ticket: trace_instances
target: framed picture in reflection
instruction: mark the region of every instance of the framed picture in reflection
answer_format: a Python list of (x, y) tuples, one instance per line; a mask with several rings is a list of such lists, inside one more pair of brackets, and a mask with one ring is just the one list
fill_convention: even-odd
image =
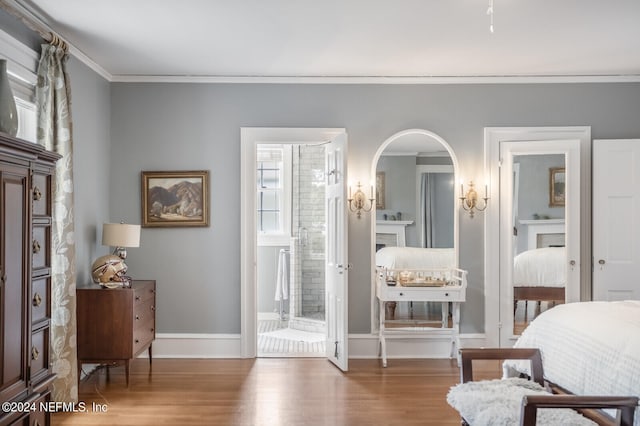
[(376, 191), (375, 195), (376, 201), (376, 209), (382, 210), (385, 209), (385, 172), (376, 172)]
[(565, 168), (550, 168), (549, 173), (549, 207), (565, 207), (565, 196), (566, 192), (565, 177)]

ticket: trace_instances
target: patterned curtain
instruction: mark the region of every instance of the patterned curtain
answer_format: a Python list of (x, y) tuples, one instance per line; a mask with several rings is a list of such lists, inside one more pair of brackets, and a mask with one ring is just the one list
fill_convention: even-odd
[(51, 360), (53, 364), (52, 370), (58, 376), (53, 384), (53, 401), (78, 402), (76, 338), (76, 283), (72, 162), (72, 131), (70, 101), (70, 87), (65, 65), (68, 58), (66, 48), (43, 43), (37, 74), (36, 103), (38, 110), (38, 125), (37, 132), (38, 144), (63, 156), (57, 163), (53, 194), (52, 255), (52, 285)]

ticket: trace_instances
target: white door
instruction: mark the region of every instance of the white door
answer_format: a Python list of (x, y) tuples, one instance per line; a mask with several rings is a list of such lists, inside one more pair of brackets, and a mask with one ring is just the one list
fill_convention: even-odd
[(327, 358), (343, 371), (348, 371), (348, 309), (347, 298), (348, 294), (347, 281), (347, 208), (345, 204), (346, 194), (346, 134), (341, 134), (333, 139), (326, 149), (326, 215), (327, 221), (326, 244), (326, 292)]
[[(566, 178), (564, 215), (565, 219), (566, 272), (565, 299), (566, 303), (580, 301), (580, 145), (580, 140), (549, 140), (547, 141), (500, 142), (500, 157), (501, 161), (499, 185), (500, 199), (500, 246), (499, 250), (500, 262), (500, 288), (499, 292), (500, 302), (499, 338), (501, 347), (512, 347), (517, 337), (515, 324), (514, 307), (513, 267), (515, 250), (514, 243), (514, 227), (523, 230), (519, 220), (531, 218), (519, 218), (518, 223), (514, 223), (515, 196), (514, 157), (531, 156), (543, 156), (551, 154), (564, 154), (565, 174)], [(518, 200), (524, 197), (537, 198), (542, 195), (540, 202), (548, 203), (546, 189), (549, 183), (549, 170), (543, 169), (535, 176), (537, 187), (541, 186), (545, 189), (542, 194), (518, 190)], [(518, 181), (524, 185), (521, 173)]]
[(593, 153), (593, 300), (613, 300), (640, 299), (640, 285), (637, 279), (640, 272), (640, 138), (631, 140), (594, 140)]

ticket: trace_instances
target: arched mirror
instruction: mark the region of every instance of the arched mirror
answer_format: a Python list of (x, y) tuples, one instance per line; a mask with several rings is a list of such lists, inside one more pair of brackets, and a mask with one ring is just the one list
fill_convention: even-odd
[[(457, 203), (455, 184), (457, 162), (448, 144), (440, 136), (425, 130), (413, 129), (397, 133), (385, 141), (380, 148), (374, 162), (376, 181), (376, 209), (374, 259), (376, 266), (391, 268), (406, 268), (405, 256), (412, 257), (411, 261), (415, 262), (417, 256), (430, 262), (429, 266), (458, 267), (457, 238)], [(393, 319), (439, 318), (441, 304), (404, 304), (389, 302), (386, 308), (386, 318)], [(396, 247), (423, 249), (433, 249), (428, 251), (397, 250)]]

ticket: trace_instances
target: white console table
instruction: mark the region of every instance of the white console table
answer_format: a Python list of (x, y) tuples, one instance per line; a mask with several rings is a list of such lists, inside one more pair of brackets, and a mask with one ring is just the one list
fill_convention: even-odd
[[(378, 268), (376, 272), (376, 296), (379, 302), (379, 334), (380, 354), (382, 358), (383, 367), (387, 367), (386, 338), (401, 334), (439, 332), (447, 329), (450, 333), (451, 341), (449, 357), (453, 358), (456, 352), (460, 347), (459, 332), (460, 304), (466, 300), (467, 272), (460, 269), (438, 270), (437, 273), (445, 273), (450, 277), (448, 285), (436, 287), (403, 286), (398, 280), (395, 286), (387, 285), (385, 278), (390, 269)], [(439, 327), (424, 327), (418, 326), (386, 328), (385, 309), (385, 303), (394, 301), (417, 302), (442, 302), (442, 320)], [(452, 303), (452, 326), (448, 327), (448, 302)], [(429, 274), (433, 271), (419, 271)], [(393, 270), (397, 273), (404, 272), (401, 270)]]

